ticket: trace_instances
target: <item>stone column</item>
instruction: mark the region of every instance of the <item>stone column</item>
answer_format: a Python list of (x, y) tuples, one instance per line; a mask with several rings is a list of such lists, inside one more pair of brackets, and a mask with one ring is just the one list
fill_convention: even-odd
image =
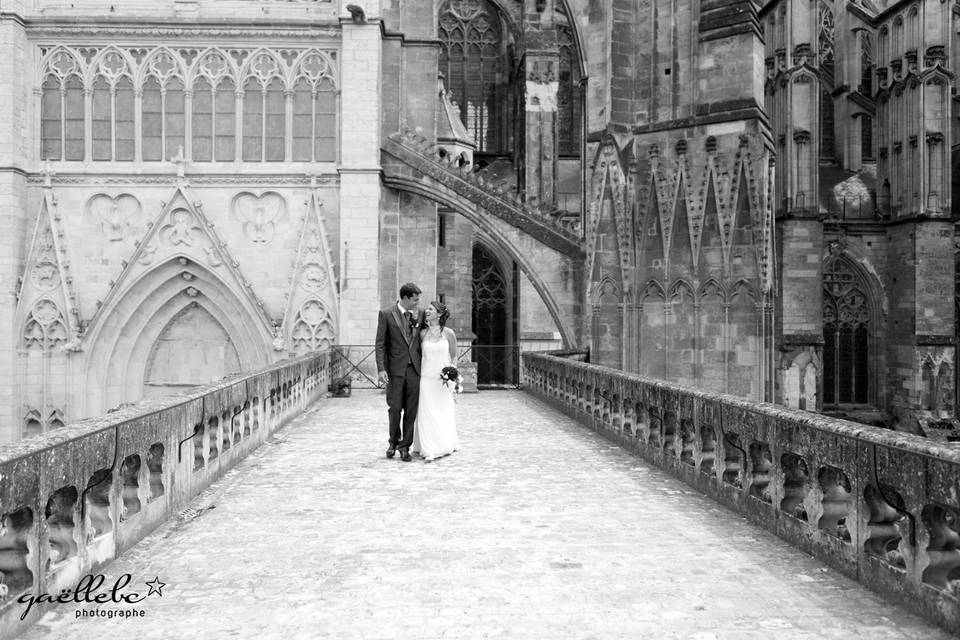
[(776, 401), (792, 407), (816, 410), (821, 407), (800, 406), (801, 390), (799, 376), (789, 384), (785, 381), (790, 370), (802, 372), (809, 362), (822, 361), (823, 332), (823, 297), (822, 264), (825, 245), (822, 224), (813, 213), (781, 213), (776, 222), (777, 275), (779, 280), (776, 286), (781, 291), (790, 293), (777, 297), (775, 302), (776, 334), (781, 350), (778, 375), (784, 377)]
[(525, 82), (524, 89), (524, 118), (523, 163), (520, 177), (521, 187), (528, 200), (553, 205), (556, 200), (557, 153), (556, 149), (557, 103), (559, 84), (559, 55), (557, 33), (552, 21), (552, 12), (543, 10), (543, 4), (528, 0), (524, 3), (523, 44), (525, 54), (522, 65)]
[(918, 425), (925, 428), (925, 423), (947, 417), (954, 404), (953, 397), (936, 397), (930, 412), (923, 401), (925, 393), (923, 375), (924, 364), (931, 366), (937, 383), (953, 389), (953, 379), (939, 381), (940, 376), (948, 377), (955, 375), (954, 314), (954, 261), (953, 224), (947, 215), (900, 225), (896, 233), (891, 233), (891, 258), (898, 267), (890, 273), (886, 283), (890, 309), (887, 328), (887, 373), (885, 382), (890, 388), (889, 406), (899, 430), (916, 431)]
[(0, 111), (4, 116), (0, 121), (0, 379), (11, 383), (0, 385), (0, 443), (18, 441), (23, 418), (19, 410), (15, 383), (17, 357), (16, 346), (20, 340), (16, 319), (16, 300), (19, 274), (27, 244), (27, 193), (26, 170), (29, 164), (34, 141), (26, 135), (30, 130), (30, 110), (34, 108), (32, 86), (36, 80), (32, 74), (22, 72), (34, 66), (22, 16), (26, 8), (24, 0), (12, 0), (3, 4), (4, 14), (0, 20)]
[(379, 279), (380, 159), (380, 119), (381, 37), (378, 0), (368, 0), (364, 4), (364, 15), (351, 15), (344, 0), (341, 10), (342, 28), (340, 130), (340, 276), (341, 294), (339, 343), (372, 345), (375, 338), (379, 301)]
[(472, 330), (472, 253), (474, 225), (468, 220), (455, 212), (448, 211), (441, 213), (444, 217), (444, 246), (438, 248), (437, 271), (437, 293), (443, 295), (451, 315), (449, 326), (455, 330), (460, 341), (471, 342), (474, 337)]
[(476, 391), (476, 363), (471, 361), (471, 354), (466, 351), (476, 337), (472, 331), (472, 253), (474, 226), (470, 221), (453, 211), (445, 211), (439, 214), (443, 216), (444, 242), (437, 250), (437, 294), (442, 295), (450, 313), (448, 325), (456, 332), (459, 352), (466, 353), (458, 365), (464, 378), (464, 392)]
[(555, 203), (556, 165), (556, 126), (559, 59), (555, 52), (529, 53), (525, 59), (525, 130), (523, 186), (527, 199), (549, 204)]

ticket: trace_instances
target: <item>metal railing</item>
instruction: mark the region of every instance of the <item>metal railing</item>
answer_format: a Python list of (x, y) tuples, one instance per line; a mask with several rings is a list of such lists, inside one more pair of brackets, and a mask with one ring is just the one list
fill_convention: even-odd
[(474, 344), (461, 347), (457, 362), (474, 362), (477, 366), (477, 386), (493, 388), (507, 386), (520, 389), (520, 358), (521, 348), (519, 344)]
[[(521, 346), (517, 344), (462, 344), (458, 347), (457, 364), (473, 363), (477, 366), (477, 386), (490, 388), (507, 387), (520, 388), (520, 360)], [(348, 386), (354, 389), (381, 389), (378, 379), (374, 345), (333, 345), (330, 350), (343, 361), (343, 371), (339, 378), (332, 380), (330, 384), (330, 391), (336, 395)]]

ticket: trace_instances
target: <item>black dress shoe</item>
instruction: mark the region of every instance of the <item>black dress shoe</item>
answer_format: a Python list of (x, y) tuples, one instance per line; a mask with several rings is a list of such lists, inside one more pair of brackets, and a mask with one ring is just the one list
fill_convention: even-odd
[(389, 458), (393, 458), (396, 452), (396, 447), (392, 445), (390, 445), (387, 450), (386, 453), (386, 457)]
[(405, 462), (413, 460), (410, 454), (409, 453), (408, 449), (404, 448), (400, 450), (400, 459)]

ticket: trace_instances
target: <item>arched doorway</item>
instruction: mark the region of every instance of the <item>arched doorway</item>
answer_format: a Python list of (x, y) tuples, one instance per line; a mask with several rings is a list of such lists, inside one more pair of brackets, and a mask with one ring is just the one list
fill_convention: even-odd
[(472, 330), (475, 336), (473, 353), (477, 366), (477, 380), (480, 385), (515, 384), (517, 380), (518, 357), (515, 352), (516, 336), (517, 305), (516, 286), (517, 270), (513, 262), (508, 269), (494, 252), (480, 242), (473, 246), (472, 321)]

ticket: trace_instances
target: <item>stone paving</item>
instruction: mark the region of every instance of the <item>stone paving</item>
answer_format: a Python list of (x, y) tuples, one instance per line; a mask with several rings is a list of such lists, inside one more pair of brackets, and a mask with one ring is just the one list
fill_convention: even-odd
[[(352, 398), (325, 400), (280, 432), (192, 504), (188, 515), (168, 522), (108, 568), (108, 584), (121, 574), (132, 573), (136, 586), (157, 576), (167, 586), (140, 604), (145, 616), (134, 619), (76, 618), (78, 607), (60, 606), (22, 636), (25, 640), (282, 638), (286, 640), (343, 639), (599, 639), (626, 638), (720, 640), (853, 638), (947, 640), (947, 635), (687, 488), (684, 484), (642, 462), (534, 398), (517, 391), (488, 391), (462, 397), (457, 407), (462, 451), (432, 463), (386, 460), (386, 406), (377, 392), (356, 392)], [(132, 605), (100, 605), (106, 611)]]

